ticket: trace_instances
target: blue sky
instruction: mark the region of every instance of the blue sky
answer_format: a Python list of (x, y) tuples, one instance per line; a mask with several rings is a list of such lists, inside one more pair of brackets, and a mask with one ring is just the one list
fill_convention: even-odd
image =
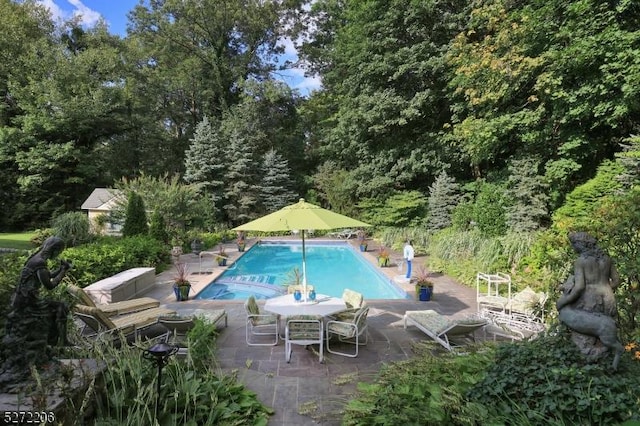
[[(95, 25), (101, 17), (107, 22), (110, 32), (124, 37), (126, 34), (127, 14), (138, 4), (138, 0), (40, 0), (50, 11), (54, 19), (68, 19), (77, 15), (81, 16), (81, 22), (88, 27)], [(283, 81), (293, 88), (299, 90), (302, 95), (307, 96), (311, 91), (319, 89), (321, 85), (319, 78), (305, 78), (303, 69), (290, 69), (285, 71), (279, 71), (275, 77)], [(282, 60), (296, 61), (297, 57), (295, 48), (291, 40), (283, 40), (286, 50)]]

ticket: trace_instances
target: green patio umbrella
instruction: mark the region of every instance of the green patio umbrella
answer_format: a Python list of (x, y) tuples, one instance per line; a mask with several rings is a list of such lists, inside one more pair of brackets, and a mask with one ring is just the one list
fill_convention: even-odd
[(360, 221), (331, 211), (306, 202), (301, 198), (299, 202), (285, 207), (277, 211), (252, 221), (234, 228), (232, 230), (241, 231), (260, 231), (265, 232), (288, 231), (300, 230), (302, 241), (302, 261), (304, 293), (306, 299), (306, 286), (307, 282), (306, 271), (305, 230), (316, 229), (323, 230), (356, 227), (367, 227), (371, 225)]

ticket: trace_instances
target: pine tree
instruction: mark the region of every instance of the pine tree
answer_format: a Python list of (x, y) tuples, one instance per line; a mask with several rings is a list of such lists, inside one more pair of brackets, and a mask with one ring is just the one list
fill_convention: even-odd
[(527, 232), (536, 230), (540, 228), (544, 221), (548, 219), (548, 208), (549, 196), (546, 194), (547, 186), (543, 181), (543, 177), (537, 174), (538, 167), (539, 163), (532, 159), (521, 159), (517, 160), (513, 160), (509, 167), (510, 173), (506, 195), (509, 200), (510, 204), (506, 209), (506, 222), (510, 229), (515, 232)]
[(221, 213), (220, 206), (223, 204), (227, 170), (227, 156), (219, 124), (218, 122), (211, 123), (206, 116), (198, 124), (185, 157), (185, 171), (184, 180), (190, 183), (198, 183), (205, 197), (211, 201), (213, 213), (219, 217)]
[(260, 187), (260, 197), (265, 213), (271, 213), (295, 201), (296, 195), (290, 188), (291, 179), (288, 165), (288, 161), (274, 150), (271, 150), (263, 155), (262, 170), (262, 179)]
[(149, 228), (149, 235), (153, 238), (163, 243), (168, 243), (169, 239), (164, 218), (160, 212), (154, 211), (151, 217)]
[(134, 192), (132, 192), (129, 197), (127, 205), (125, 221), (122, 231), (123, 236), (147, 235), (148, 231), (147, 219), (144, 202), (141, 196)]
[(448, 227), (452, 224), (452, 213), (458, 201), (459, 186), (453, 177), (451, 177), (443, 170), (430, 187), (429, 206), (429, 213), (428, 228), (434, 230), (442, 229)]
[(229, 151), (234, 154), (228, 165), (227, 178), (229, 183), (225, 195), (226, 201), (223, 208), (232, 224), (236, 225), (244, 223), (257, 217), (261, 213), (257, 210), (258, 200), (258, 188), (256, 184), (258, 180), (259, 165), (254, 158), (253, 151), (253, 146), (250, 139), (246, 137), (244, 132), (233, 130), (229, 136)]

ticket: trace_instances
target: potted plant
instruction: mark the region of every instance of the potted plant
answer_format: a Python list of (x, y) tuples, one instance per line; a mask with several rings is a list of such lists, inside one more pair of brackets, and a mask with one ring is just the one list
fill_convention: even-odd
[(188, 265), (180, 262), (176, 264), (176, 274), (174, 277), (173, 289), (177, 301), (184, 301), (188, 300), (189, 293), (191, 288), (191, 284), (187, 278), (188, 276)]
[(224, 246), (220, 245), (218, 251), (216, 255), (216, 260), (219, 266), (226, 266), (228, 257), (225, 250)]
[(382, 267), (386, 267), (389, 266), (390, 258), (390, 253), (389, 249), (384, 246), (381, 246), (378, 251), (378, 256), (377, 254), (378, 261), (378, 265)]
[(238, 251), (240, 252), (244, 252), (245, 250), (246, 244), (245, 239), (245, 235), (243, 231), (239, 231), (237, 235), (237, 243)]
[(366, 252), (368, 247), (367, 240), (367, 236), (366, 231), (360, 229), (357, 233), (360, 251), (362, 252)]
[(416, 280), (415, 289), (416, 295), (420, 301), (427, 301), (431, 300), (433, 294), (433, 290), (434, 284), (430, 279), (430, 275), (425, 267), (421, 267), (418, 272), (416, 276)]

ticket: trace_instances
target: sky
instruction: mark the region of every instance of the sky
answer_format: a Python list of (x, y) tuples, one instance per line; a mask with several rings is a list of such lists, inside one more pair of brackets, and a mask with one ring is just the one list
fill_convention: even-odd
[[(77, 15), (81, 16), (81, 23), (89, 28), (95, 25), (101, 17), (105, 20), (111, 33), (126, 37), (127, 14), (138, 4), (138, 0), (40, 0), (50, 11), (54, 20), (71, 18)], [(305, 77), (303, 69), (289, 69), (274, 74), (275, 78), (283, 81), (292, 88), (298, 90), (304, 96), (308, 96), (312, 91), (321, 88), (320, 78)], [(286, 49), (281, 59), (282, 63), (286, 60), (293, 61), (297, 60), (297, 53), (291, 40), (285, 39), (283, 43)]]

